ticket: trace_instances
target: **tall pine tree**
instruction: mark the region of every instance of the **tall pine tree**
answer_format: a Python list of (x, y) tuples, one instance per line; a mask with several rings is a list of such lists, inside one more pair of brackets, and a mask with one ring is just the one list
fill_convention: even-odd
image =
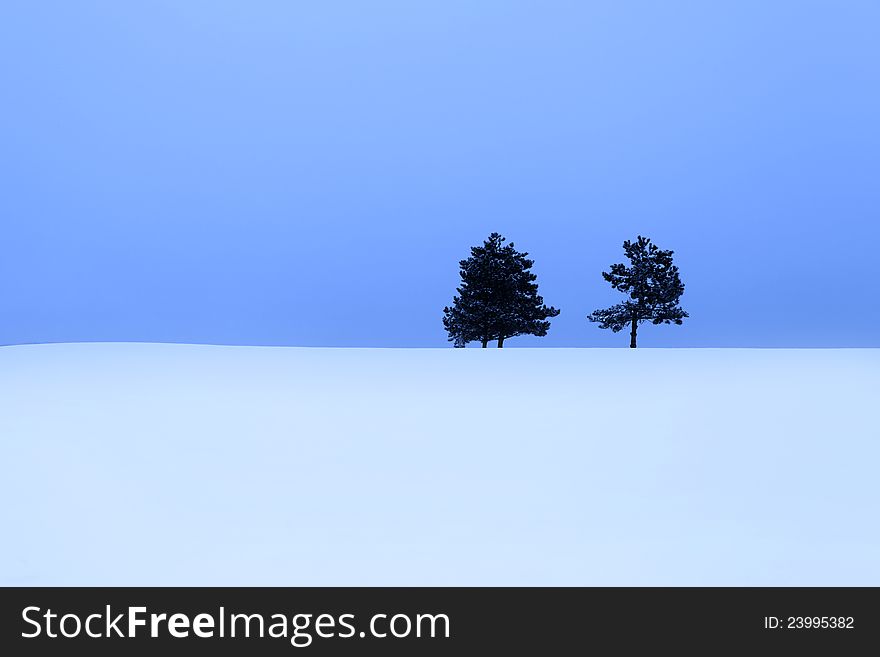
[(648, 321), (655, 325), (673, 323), (679, 325), (689, 315), (679, 305), (679, 299), (685, 290), (679, 276), (679, 271), (672, 261), (673, 251), (660, 249), (647, 238), (638, 235), (636, 243), (628, 240), (623, 243), (624, 252), (631, 263), (629, 267), (622, 264), (612, 264), (609, 272), (602, 272), (603, 278), (611, 284), (613, 288), (628, 295), (630, 299), (606, 309), (597, 310), (587, 316), (589, 321), (599, 323), (600, 328), (619, 332), (626, 327), (630, 327), (630, 347), (635, 349), (638, 324)]
[(500, 349), (507, 338), (527, 334), (542, 336), (546, 335), (550, 325), (548, 318), (557, 316), (561, 311), (546, 306), (537, 291), (536, 275), (530, 271), (534, 261), (527, 258), (528, 254), (516, 251), (513, 243), (505, 245), (505, 237), (493, 232), (482, 246), (471, 247), (471, 257), (460, 261), (461, 284), (457, 289), (458, 295), (454, 297), (452, 306), (444, 308), (443, 324), (456, 347), (464, 347), (468, 342), (478, 341), (485, 349), (489, 341), (496, 340)]

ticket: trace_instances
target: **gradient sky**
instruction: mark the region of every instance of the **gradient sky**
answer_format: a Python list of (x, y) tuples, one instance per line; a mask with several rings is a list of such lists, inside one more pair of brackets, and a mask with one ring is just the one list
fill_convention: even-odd
[(586, 321), (586, 313), (619, 300), (599, 273), (622, 256), (621, 242), (642, 233), (674, 251), (687, 289), (681, 303), (693, 316), (681, 327), (642, 327), (639, 346), (880, 346), (880, 37), (880, 2), (851, 0), (631, 2), (445, 0), (441, 2), (328, 0), (318, 2), (185, 0), (45, 2), (21, 0), (0, 5), (0, 227), (0, 343), (109, 340), (353, 346), (445, 346), (441, 314), (458, 281), (457, 261), (495, 229), (532, 255), (544, 300), (562, 309), (547, 338), (516, 338), (508, 346), (627, 346), (628, 336), (600, 330)]

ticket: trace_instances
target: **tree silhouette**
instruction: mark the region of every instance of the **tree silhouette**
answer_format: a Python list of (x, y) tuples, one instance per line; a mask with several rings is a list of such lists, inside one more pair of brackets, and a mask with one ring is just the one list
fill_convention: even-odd
[(630, 326), (630, 348), (636, 348), (637, 326), (647, 320), (653, 324), (672, 323), (679, 325), (689, 315), (678, 305), (685, 288), (679, 277), (679, 271), (672, 261), (673, 251), (660, 249), (648, 239), (639, 235), (636, 242), (626, 241), (622, 245), (630, 264), (629, 268), (623, 264), (612, 264), (609, 272), (602, 272), (603, 278), (611, 284), (613, 288), (628, 295), (628, 300), (609, 308), (595, 311), (588, 316), (589, 321), (599, 323), (599, 328), (620, 332), (626, 327)]
[(451, 307), (445, 307), (443, 322), (449, 337), (456, 347), (464, 347), (468, 342), (479, 341), (484, 349), (490, 340), (497, 340), (500, 349), (506, 338), (527, 334), (545, 336), (550, 326), (548, 318), (557, 316), (561, 311), (546, 306), (537, 291), (536, 275), (530, 271), (534, 261), (527, 258), (528, 254), (516, 251), (513, 243), (505, 245), (505, 238), (494, 231), (482, 245), (471, 248), (471, 256), (459, 262), (461, 282)]

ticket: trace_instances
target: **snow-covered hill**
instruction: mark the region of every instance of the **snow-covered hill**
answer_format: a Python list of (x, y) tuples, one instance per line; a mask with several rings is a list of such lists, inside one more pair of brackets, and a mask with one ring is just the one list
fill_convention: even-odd
[(0, 584), (170, 585), (517, 584), (588, 585), (880, 585), (880, 435), (876, 414), (880, 375), (880, 350), (317, 349), (126, 344), (67, 344), (0, 348), (0, 528)]

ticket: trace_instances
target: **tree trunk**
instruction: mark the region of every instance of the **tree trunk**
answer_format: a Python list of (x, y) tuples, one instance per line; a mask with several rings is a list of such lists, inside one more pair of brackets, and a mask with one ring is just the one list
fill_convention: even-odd
[(497, 347), (499, 348), (503, 348), (504, 336), (502, 336), (498, 338), (498, 342)]
[(638, 321), (635, 317), (631, 321), (631, 333), (630, 335), (631, 339), (630, 344), (630, 348), (637, 348), (637, 342), (636, 338), (637, 334), (637, 327)]
[(487, 348), (488, 343), (488, 339), (483, 339), (482, 342), (482, 348)]

